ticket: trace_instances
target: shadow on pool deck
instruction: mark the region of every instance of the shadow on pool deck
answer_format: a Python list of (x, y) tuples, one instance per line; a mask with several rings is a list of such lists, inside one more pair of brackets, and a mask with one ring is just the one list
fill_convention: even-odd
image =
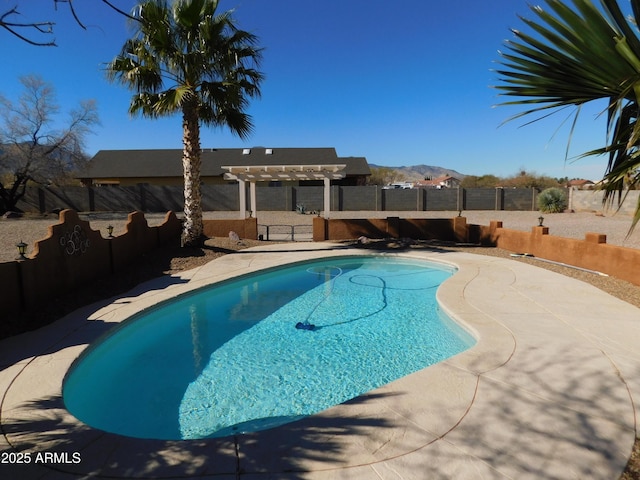
[[(13, 410), (20, 415), (21, 411), (38, 412), (28, 415), (30, 419), (13, 420), (9, 418), (3, 420), (2, 433), (13, 442), (18, 443), (20, 451), (28, 450), (67, 453), (79, 452), (82, 462), (63, 465), (59, 463), (41, 469), (45, 472), (47, 468), (73, 475), (88, 475), (92, 478), (108, 477), (113, 478), (158, 478), (181, 477), (193, 478), (203, 475), (228, 476), (235, 479), (237, 475), (258, 472), (275, 474), (279, 479), (283, 473), (288, 472), (286, 478), (305, 478), (294, 473), (306, 471), (304, 465), (310, 462), (332, 469), (339, 465), (342, 458), (339, 438), (345, 435), (350, 436), (371, 428), (384, 430), (394, 427), (383, 418), (365, 417), (316, 417), (313, 422), (303, 420), (280, 427), (277, 432), (286, 437), (286, 442), (265, 444), (261, 438), (265, 432), (215, 439), (174, 441), (137, 439), (101, 432), (70, 420), (60, 396), (36, 399)], [(381, 397), (394, 394), (361, 396), (350, 401), (351, 405), (361, 405)], [(16, 478), (36, 478), (19, 468), (15, 468)], [(5, 465), (0, 465), (0, 473), (4, 473)], [(275, 470), (269, 470), (269, 462)]]
[[(72, 315), (67, 315), (53, 322), (31, 331), (0, 340), (5, 342), (0, 361), (0, 370), (27, 358), (38, 355), (48, 354), (75, 345), (81, 345), (89, 343), (112, 328), (116, 324), (101, 320), (95, 320), (88, 321), (95, 313), (112, 305), (120, 305), (133, 302), (140, 296), (156, 291), (161, 291), (169, 287), (188, 283), (188, 280), (173, 275), (165, 275), (138, 285), (124, 293), (75, 309)], [(66, 332), (66, 335), (61, 335), (61, 331)]]
[[(567, 348), (562, 358), (541, 360), (536, 350), (519, 352), (513, 361), (522, 371), (509, 380), (501, 377), (499, 369), (472, 377), (466, 410), (454, 398), (450, 403), (429, 392), (429, 383), (425, 383), (418, 403), (408, 390), (410, 377), (349, 401), (333, 410), (270, 430), (220, 439), (177, 441), (135, 439), (106, 433), (86, 427), (70, 418), (59, 396), (36, 399), (11, 410), (2, 423), (2, 433), (23, 451), (80, 453), (81, 463), (0, 467), (0, 474), (16, 473), (14, 478), (34, 479), (48, 469), (74, 476), (86, 475), (92, 478), (195, 478), (214, 474), (216, 478), (274, 478), (291, 480), (317, 478), (313, 475), (332, 471), (341, 478), (369, 479), (379, 473), (383, 479), (393, 472), (403, 471), (403, 478), (451, 479), (456, 478), (539, 478), (563, 480), (567, 478), (608, 478), (606, 472), (624, 469), (628, 452), (617, 452), (611, 448), (611, 435), (633, 436), (633, 430), (620, 419), (625, 415), (614, 406), (629, 401), (622, 383), (613, 376), (603, 379), (593, 361), (594, 352)], [(411, 419), (414, 414), (430, 413), (435, 416), (433, 432)], [(566, 380), (557, 388), (549, 382), (548, 371), (556, 374), (559, 360)], [(604, 413), (596, 404), (604, 396), (611, 398), (612, 409)], [(586, 398), (584, 385), (599, 387)], [(591, 453), (583, 458), (574, 454), (583, 450)], [(449, 382), (460, 380), (454, 375), (450, 375)], [(14, 414), (22, 420), (11, 420)]]

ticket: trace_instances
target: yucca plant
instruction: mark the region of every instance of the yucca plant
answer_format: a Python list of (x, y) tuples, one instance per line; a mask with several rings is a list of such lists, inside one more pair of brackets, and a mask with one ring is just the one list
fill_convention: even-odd
[[(623, 13), (618, 0), (566, 0), (545, 0), (548, 9), (538, 6), (530, 7), (537, 20), (519, 17), (532, 31), (531, 35), (514, 29), (515, 39), (506, 42), (507, 51), (501, 53), (498, 90), (500, 94), (512, 98), (501, 105), (521, 105), (527, 108), (510, 119), (537, 114), (537, 120), (563, 108), (574, 108), (573, 131), (582, 105), (599, 100), (606, 100), (607, 136), (606, 145), (580, 156), (609, 155), (602, 183), (605, 204), (623, 200), (625, 187), (640, 187), (640, 125), (638, 121), (640, 101), (640, 40), (637, 25), (640, 18), (640, 0), (630, 0), (631, 10), (628, 15)], [(640, 200), (631, 224), (631, 232), (640, 219)]]
[(557, 187), (553, 187), (544, 190), (538, 195), (536, 200), (540, 212), (545, 213), (561, 213), (565, 211), (568, 205), (567, 202), (567, 197), (564, 191)]

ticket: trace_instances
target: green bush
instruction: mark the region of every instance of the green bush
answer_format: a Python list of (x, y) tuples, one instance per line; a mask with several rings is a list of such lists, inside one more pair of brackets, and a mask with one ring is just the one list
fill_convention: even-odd
[(537, 198), (537, 204), (540, 211), (544, 213), (562, 213), (567, 207), (567, 197), (565, 192), (559, 188), (552, 187), (542, 191)]

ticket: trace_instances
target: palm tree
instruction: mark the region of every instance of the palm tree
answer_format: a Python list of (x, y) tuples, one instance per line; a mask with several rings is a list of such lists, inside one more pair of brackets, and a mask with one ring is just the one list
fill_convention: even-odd
[(182, 236), (182, 246), (197, 245), (201, 240), (203, 230), (200, 179), (200, 123), (209, 126), (225, 126), (241, 138), (246, 138), (253, 128), (250, 116), (245, 111), (249, 98), (260, 97), (260, 86), (263, 76), (257, 69), (261, 59), (261, 49), (256, 47), (257, 39), (253, 34), (240, 30), (236, 25), (231, 12), (217, 14), (218, 0), (175, 0), (171, 5), (165, 0), (147, 0), (137, 6), (133, 13), (135, 33), (123, 46), (121, 52), (107, 67), (108, 79), (122, 83), (134, 92), (128, 112), (152, 118), (181, 113), (183, 130), (184, 208), (185, 219)]
[[(600, 0), (597, 6), (590, 0), (545, 0), (548, 10), (538, 6), (530, 7), (538, 20), (522, 19), (532, 31), (530, 35), (514, 29), (515, 40), (505, 42), (509, 51), (501, 53), (500, 85), (495, 86), (503, 95), (516, 98), (501, 105), (524, 105), (527, 109), (510, 119), (539, 113), (538, 120), (565, 108), (574, 108), (573, 131), (582, 105), (604, 99), (608, 105), (602, 110), (607, 117), (607, 139), (603, 147), (584, 153), (580, 157), (608, 154), (608, 163), (602, 183), (605, 203), (610, 203), (617, 197), (620, 203), (624, 198), (623, 193), (626, 187), (640, 187), (640, 124), (638, 120), (640, 104), (640, 40), (637, 27), (640, 16), (640, 0), (630, 0), (631, 10), (628, 15), (623, 12), (617, 0)], [(631, 231), (640, 219), (640, 200), (631, 225)]]

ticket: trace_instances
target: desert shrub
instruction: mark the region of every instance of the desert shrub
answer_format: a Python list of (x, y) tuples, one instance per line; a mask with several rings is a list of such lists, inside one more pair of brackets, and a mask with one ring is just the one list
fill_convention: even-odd
[(562, 213), (567, 207), (567, 198), (566, 194), (562, 189), (553, 187), (544, 190), (537, 196), (537, 204), (540, 211), (544, 213)]

